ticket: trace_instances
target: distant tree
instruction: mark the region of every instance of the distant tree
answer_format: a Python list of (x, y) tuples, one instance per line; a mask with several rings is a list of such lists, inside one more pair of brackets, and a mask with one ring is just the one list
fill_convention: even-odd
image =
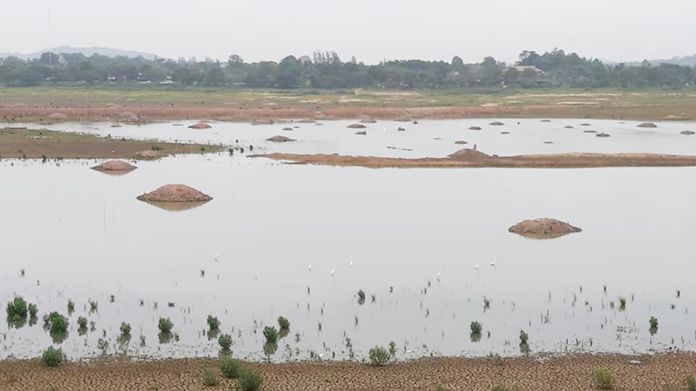
[(452, 66), (457, 67), (462, 67), (464, 64), (463, 60), (458, 56), (454, 56), (451, 62), (451, 64)]

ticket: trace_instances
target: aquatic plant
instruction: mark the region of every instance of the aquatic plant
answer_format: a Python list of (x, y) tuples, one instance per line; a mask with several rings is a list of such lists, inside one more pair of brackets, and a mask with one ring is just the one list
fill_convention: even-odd
[(626, 307), (626, 299), (622, 297), (619, 300), (619, 309), (620, 311), (624, 311)]
[(84, 317), (80, 316), (77, 321), (78, 327), (78, 333), (81, 335), (85, 334), (87, 331), (88, 320)]
[(476, 342), (480, 341), (481, 338), (482, 326), (478, 321), (472, 321), (470, 325), (470, 331), (471, 329), (470, 338), (472, 342)]
[(237, 379), (239, 376), (242, 368), (241, 363), (237, 360), (232, 358), (226, 357), (221, 361), (220, 365), (220, 369), (223, 376), (229, 379)]
[(264, 335), (266, 339), (266, 343), (274, 344), (277, 343), (278, 339), (278, 332), (275, 327), (270, 326), (266, 326), (263, 331), (263, 335)]
[(6, 309), (7, 314), (8, 318), (12, 320), (23, 319), (27, 319), (28, 310), (28, 306), (26, 301), (21, 297), (17, 296), (7, 304)]
[(97, 312), (98, 310), (98, 302), (90, 300), (88, 301), (90, 309), (89, 312), (92, 313)]
[(600, 367), (595, 370), (594, 375), (595, 384), (598, 390), (612, 390), (614, 383), (613, 375), (609, 369), (605, 367)]
[(68, 329), (68, 321), (66, 317), (62, 315), (57, 312), (52, 312), (44, 316), (44, 328), (50, 331), (51, 334), (62, 334), (67, 333)]
[(262, 376), (256, 371), (252, 369), (248, 368), (241, 368), (239, 375), (238, 384), (239, 388), (243, 391), (257, 391), (260, 387), (263, 381)]
[(278, 348), (278, 344), (276, 343), (265, 343), (263, 347), (263, 351), (265, 356), (266, 356), (268, 361), (270, 362), (270, 356), (272, 356), (277, 352)]
[(42, 360), (44, 364), (48, 367), (56, 367), (60, 365), (64, 359), (64, 355), (61, 349), (55, 349), (54, 347), (50, 347), (44, 351), (42, 355)]
[(67, 306), (67, 310), (69, 315), (71, 315), (75, 310), (75, 305), (73, 301), (69, 299), (68, 298)]
[(158, 327), (160, 331), (160, 333), (165, 334), (170, 334), (174, 326), (172, 322), (169, 318), (160, 318), (158, 323)]
[(290, 328), (290, 323), (286, 317), (280, 316), (277, 321), (278, 321), (279, 327), (281, 331), (286, 330), (287, 332)]
[(207, 369), (202, 373), (203, 382), (205, 386), (210, 387), (217, 386), (219, 383), (219, 379), (217, 375), (215, 373), (208, 369)]
[(528, 335), (523, 329), (522, 331), (521, 329), (519, 339), (520, 337), (520, 345), (519, 343), (520, 351), (521, 353), (526, 355), (530, 353), (530, 348), (528, 343), (528, 339), (529, 339)]
[(369, 350), (369, 357), (371, 365), (376, 366), (383, 366), (387, 364), (391, 356), (388, 351), (384, 348), (380, 346), (375, 346)]
[(393, 341), (392, 340), (389, 344), (389, 353), (392, 358), (394, 358), (396, 355), (397, 350), (396, 347), (396, 343)]
[(363, 305), (365, 301), (365, 292), (361, 289), (360, 289), (357, 294), (358, 296), (358, 303), (359, 305)]
[(229, 354), (230, 352), (230, 348), (232, 344), (232, 337), (228, 334), (223, 334), (218, 338), (218, 342), (221, 348), (221, 352), (224, 354)]
[(529, 338), (527, 333), (523, 330), (522, 331), (521, 329), (519, 339), (520, 337), (520, 343), (527, 344), (528, 342), (528, 338)]
[(221, 323), (218, 319), (217, 317), (213, 317), (212, 315), (208, 315), (207, 320), (208, 327), (210, 332), (214, 332), (219, 330)]
[(124, 337), (130, 337), (131, 333), (131, 326), (129, 323), (123, 322), (122, 321), (120, 328), (121, 336)]
[(102, 355), (106, 355), (109, 347), (109, 344), (107, 340), (100, 338), (97, 343), (97, 347), (102, 353)]
[(35, 304), (31, 303), (29, 303), (28, 306), (28, 310), (30, 318), (36, 318), (38, 313), (38, 308)]
[(484, 308), (483, 306), (484, 312), (489, 309), (490, 309), (491, 302), (489, 298), (484, 297), (483, 299), (484, 303)]
[(658, 319), (653, 316), (651, 316), (649, 320), (650, 328), (653, 329), (657, 329), (658, 327)]

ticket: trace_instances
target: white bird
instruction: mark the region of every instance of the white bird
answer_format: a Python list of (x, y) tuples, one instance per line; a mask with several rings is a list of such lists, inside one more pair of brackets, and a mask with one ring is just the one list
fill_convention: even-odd
[(312, 266), (310, 263), (307, 267), (309, 272), (310, 271), (312, 270)]
[(330, 274), (331, 277), (333, 277), (335, 272), (335, 269), (332, 269), (329, 274)]
[(473, 266), (473, 269), (477, 271), (478, 271), (479, 265), (480, 264), (477, 264)]
[(214, 261), (218, 263), (219, 263), (219, 256), (220, 255), (216, 254), (214, 256)]
[(349, 263), (349, 266), (352, 267), (353, 265), (353, 259), (352, 257)]

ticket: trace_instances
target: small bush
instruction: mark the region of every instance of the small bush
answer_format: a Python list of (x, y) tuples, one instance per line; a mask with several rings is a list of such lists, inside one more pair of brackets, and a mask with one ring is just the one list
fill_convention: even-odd
[(170, 334), (172, 330), (174, 325), (173, 324), (169, 318), (160, 318), (159, 320), (158, 327), (161, 333), (164, 334)]
[(68, 314), (72, 314), (75, 310), (75, 305), (73, 301), (69, 299), (67, 303), (67, 308)]
[(21, 297), (15, 297), (12, 301), (8, 302), (6, 308), (7, 316), (12, 319), (26, 319), (28, 312), (28, 306), (26, 301)]
[(278, 332), (275, 327), (267, 326), (265, 326), (263, 331), (263, 335), (264, 335), (266, 339), (266, 343), (273, 344), (277, 343), (278, 339)]
[(30, 303), (29, 305), (28, 303), (28, 308), (29, 314), (31, 318), (36, 318), (38, 313), (38, 307), (34, 304)]
[(601, 390), (613, 390), (613, 376), (609, 369), (605, 367), (601, 367), (596, 369), (594, 373), (595, 382), (596, 387)]
[(278, 322), (280, 330), (289, 330), (290, 328), (290, 323), (286, 317), (281, 316), (278, 318)]
[(88, 321), (85, 317), (79, 316), (77, 322), (79, 331), (80, 330), (87, 331)]
[(361, 289), (360, 289), (357, 294), (358, 296), (358, 302), (360, 305), (364, 304), (365, 300), (365, 292)]
[(205, 386), (210, 387), (216, 386), (219, 384), (219, 380), (217, 375), (213, 372), (210, 370), (205, 370), (203, 373), (202, 378), (203, 376), (203, 382)]
[(650, 328), (653, 329), (657, 329), (658, 327), (658, 319), (653, 316), (651, 316), (649, 320)]
[(619, 305), (620, 303), (619, 309), (620, 311), (624, 311), (626, 307), (626, 299), (622, 297), (619, 300)]
[(123, 322), (122, 321), (120, 328), (121, 336), (130, 336), (131, 334), (131, 326), (129, 323)]
[(476, 321), (472, 321), (470, 325), (470, 329), (472, 334), (481, 334), (482, 330), (482, 324)]
[(375, 366), (383, 366), (387, 364), (390, 358), (390, 354), (386, 349), (380, 346), (376, 346), (369, 350), (369, 355), (370, 363)]
[(690, 391), (696, 391), (696, 380), (693, 376), (689, 376), (687, 379), (687, 390)]
[(68, 319), (64, 316), (56, 312), (52, 312), (44, 316), (44, 327), (49, 330), (51, 334), (63, 334), (67, 333), (68, 329)]
[(214, 332), (219, 330), (221, 324), (217, 317), (213, 317), (212, 315), (208, 315), (207, 319), (207, 323), (209, 328), (209, 331)]
[(252, 369), (247, 368), (243, 368), (239, 374), (239, 379), (238, 383), (239, 387), (242, 391), (257, 391), (260, 387), (263, 381), (262, 377), (259, 373)]
[(220, 368), (221, 372), (223, 376), (229, 379), (236, 379), (240, 376), (240, 372), (242, 368), (241, 364), (238, 360), (230, 358), (225, 358), (221, 361)]
[(397, 350), (396, 347), (396, 343), (393, 341), (392, 340), (389, 344), (389, 351), (390, 357), (394, 358), (396, 355)]
[(232, 337), (228, 334), (223, 334), (218, 338), (218, 342), (220, 346), (223, 353), (228, 353), (230, 352), (230, 348), (232, 344)]
[(523, 330), (522, 331), (521, 329), (519, 339), (520, 337), (520, 343), (523, 344), (528, 344), (528, 338), (529, 338), (527, 333)]
[(107, 351), (108, 351), (109, 345), (108, 341), (102, 338), (100, 338), (97, 342), (97, 347), (102, 353), (102, 355), (106, 355)]
[(64, 357), (63, 353), (61, 349), (55, 349), (54, 347), (50, 347), (44, 351), (42, 355), (42, 360), (44, 364), (48, 367), (55, 367), (59, 366), (62, 362)]

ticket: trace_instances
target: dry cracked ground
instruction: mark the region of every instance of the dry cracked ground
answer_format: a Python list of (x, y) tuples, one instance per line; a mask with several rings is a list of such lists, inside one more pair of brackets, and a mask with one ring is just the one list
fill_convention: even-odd
[[(648, 391), (663, 390), (687, 390), (687, 377), (696, 375), (696, 354), (681, 353), (639, 357), (580, 355), (541, 358), (489, 359), (443, 358), (394, 363), (384, 367), (374, 367), (354, 362), (325, 363), (249, 364), (262, 373), (264, 380), (260, 390), (490, 390), (498, 384), (509, 390), (562, 391), (595, 390), (594, 371), (600, 367), (607, 367), (614, 375), (614, 390)], [(0, 390), (56, 390), (60, 391), (101, 390), (232, 390), (238, 388), (235, 380), (222, 379), (219, 385), (211, 387), (204, 386), (202, 372), (209, 368), (219, 374), (218, 361), (210, 359), (180, 359), (148, 362), (131, 362), (124, 360), (100, 360), (90, 363), (69, 363), (53, 369), (46, 368), (39, 360), (18, 361), (10, 360), (0, 362)]]

